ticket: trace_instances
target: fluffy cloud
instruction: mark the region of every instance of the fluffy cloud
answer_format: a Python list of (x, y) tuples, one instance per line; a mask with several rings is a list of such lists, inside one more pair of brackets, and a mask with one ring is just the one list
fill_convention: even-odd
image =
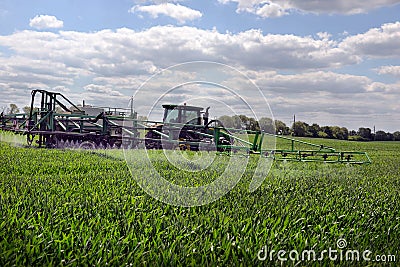
[(151, 17), (156, 18), (160, 15), (164, 15), (172, 18), (178, 21), (178, 23), (182, 24), (186, 22), (201, 18), (202, 14), (199, 10), (194, 10), (185, 6), (179, 4), (167, 3), (162, 4), (150, 5), (143, 6), (137, 5), (131, 8), (130, 12), (135, 13), (141, 12), (142, 13), (148, 13)]
[[(178, 63), (196, 60), (216, 61), (237, 67), (243, 71), (263, 90), (270, 102), (277, 118), (288, 121), (287, 116), (294, 113), (313, 123), (316, 114), (324, 114), (320, 123), (333, 124), (341, 114), (349, 116), (348, 121), (355, 125), (357, 119), (361, 125), (367, 116), (394, 114), (398, 106), (400, 85), (376, 82), (365, 76), (361, 76), (338, 73), (333, 69), (355, 64), (369, 57), (383, 57), (400, 55), (397, 35), (399, 23), (391, 23), (359, 35), (349, 36), (341, 41), (334, 41), (328, 33), (318, 33), (317, 37), (273, 34), (264, 34), (256, 29), (237, 33), (221, 33), (215, 30), (203, 30), (192, 27), (158, 26), (141, 31), (135, 31), (130, 29), (104, 30), (97, 32), (60, 31), (56, 33), (40, 31), (21, 31), (8, 35), (0, 35), (0, 47), (5, 48), (0, 56), (0, 107), (14, 102), (20, 106), (28, 105), (30, 88), (52, 89), (64, 92), (73, 100), (79, 102), (83, 99), (94, 105), (126, 106), (130, 95), (151, 75), (162, 69)], [(376, 70), (381, 74), (399, 75), (399, 66), (386, 66)], [(160, 85), (168, 88), (174, 86), (170, 81), (163, 81)], [(232, 79), (231, 84), (232, 88), (239, 85)], [(214, 94), (222, 94), (217, 90), (210, 90)], [(375, 51), (368, 47), (374, 47), (380, 51)], [(158, 93), (155, 87), (154, 95)], [(388, 121), (386, 125), (393, 125)]]
[(379, 74), (384, 75), (391, 75), (400, 78), (400, 66), (383, 66), (376, 70)]
[(38, 15), (31, 19), (30, 20), (30, 24), (29, 22), (30, 27), (38, 29), (43, 29), (58, 28), (62, 28), (63, 26), (63, 21), (59, 20), (54, 16), (44, 15)]
[(377, 1), (373, 0), (356, 0), (352, 1), (344, 0), (326, 0), (318, 1), (300, 0), (296, 1), (290, 0), (217, 0), (221, 3), (226, 4), (230, 2), (233, 2), (237, 4), (237, 12), (247, 12), (255, 14), (262, 17), (279, 17), (287, 14), (292, 10), (296, 10), (302, 12), (309, 12), (321, 14), (321, 13), (330, 14), (355, 14), (368, 12), (370, 10), (384, 6), (388, 6), (400, 3), (400, 0), (381, 0)]
[[(135, 77), (152, 74), (160, 68), (165, 68), (174, 64), (195, 60), (216, 61), (252, 70), (301, 70), (299, 71), (340, 67), (357, 63), (361, 61), (364, 55), (359, 43), (353, 40), (371, 40), (378, 39), (382, 47), (386, 47), (387, 51), (379, 50), (379, 54), (396, 54), (398, 47), (391, 44), (396, 40), (392, 36), (397, 36), (396, 30), (371, 30), (364, 34), (349, 37), (341, 43), (331, 40), (328, 33), (320, 33), (317, 39), (308, 36), (304, 37), (292, 35), (264, 34), (257, 30), (251, 30), (235, 34), (227, 33), (220, 33), (215, 30), (203, 30), (191, 27), (158, 26), (139, 32), (124, 28), (115, 31), (107, 30), (89, 33), (68, 31), (62, 31), (58, 33), (29, 31), (21, 31), (5, 36), (0, 36), (0, 45), (8, 48), (14, 55), (0, 57), (0, 63), (1, 79), (10, 79), (10, 75), (26, 76), (25, 80), (41, 81), (48, 84), (52, 78), (64, 85), (68, 86), (81, 77), (101, 78), (110, 82), (114, 79), (128, 79), (129, 83)], [(384, 25), (381, 29), (393, 29), (392, 25)], [(368, 37), (372, 32), (376, 32), (374, 38)], [(315, 78), (319, 80), (318, 74)], [(129, 86), (125, 84), (123, 88)]]
[(280, 17), (288, 14), (287, 10), (283, 9), (280, 5), (273, 3), (268, 3), (254, 10), (254, 12), (259, 16), (264, 18), (267, 17)]
[(324, 13), (333, 14), (331, 13), (346, 14), (352, 14), (365, 13), (369, 11), (380, 7), (389, 6), (400, 3), (400, 0), (355, 0), (351, 1), (345, 0), (333, 0), (311, 1), (306, 0), (294, 1), (286, 0), (282, 0), (278, 2), (285, 3), (290, 3), (293, 7), (303, 11), (309, 12)]
[(335, 67), (356, 63), (361, 60), (359, 56), (354, 56), (338, 46), (337, 42), (327, 39), (317, 39), (292, 35), (263, 35), (261, 31), (251, 30), (235, 34), (227, 33), (220, 33), (214, 30), (203, 30), (191, 27), (157, 26), (141, 32), (137, 32), (125, 28), (114, 31), (108, 30), (92, 33), (68, 32), (53, 33), (30, 31), (17, 32), (8, 36), (0, 36), (0, 45), (6, 46), (21, 56), (61, 62), (71, 68), (83, 69), (87, 72), (96, 73), (107, 76), (120, 74), (125, 75), (140, 71), (149, 72), (156, 69), (153, 62), (159, 67), (163, 68), (178, 63), (195, 60), (212, 60), (245, 67), (252, 69), (313, 69)]
[(329, 71), (318, 71), (316, 72), (308, 72), (300, 74), (284, 75), (276, 74), (269, 77), (258, 76), (255, 80), (258, 85), (265, 90), (275, 92), (289, 94), (294, 93), (294, 94), (310, 92), (311, 87), (313, 92), (326, 92), (343, 95), (345, 94), (364, 93), (370, 91), (373, 82), (369, 77), (345, 74), (341, 74)]
[(400, 22), (383, 24), (380, 28), (375, 28), (371, 29), (365, 33), (359, 34), (354, 36), (350, 36), (343, 40), (339, 47), (354, 54), (362, 55), (372, 57), (392, 57), (395, 55), (400, 55)]
[(114, 31), (106, 30), (91, 33), (68, 31), (61, 31), (57, 33), (30, 31), (22, 31), (0, 37), (0, 45), (12, 51), (13, 55), (0, 57), (1, 65), (0, 69), (9, 73), (19, 73), (26, 72), (43, 75), (47, 74), (56, 77), (74, 79), (80, 76), (109, 77), (122, 77), (153, 74), (159, 68), (164, 68), (178, 63), (196, 60), (216, 61), (253, 70), (307, 70), (333, 68), (359, 63), (366, 56), (383, 56), (400, 54), (400, 23), (384, 24), (380, 29), (372, 29), (366, 33), (348, 37), (340, 43), (331, 39), (328, 33), (318, 33), (319, 38), (313, 38), (309, 36), (270, 34), (264, 35), (260, 30), (250, 30), (234, 34), (230, 33), (220, 33), (215, 30), (204, 30), (192, 27), (157, 26), (143, 31), (138, 32), (125, 28)]
[(118, 91), (112, 90), (112, 88), (105, 86), (93, 84), (90, 84), (84, 87), (84, 89), (85, 91), (96, 93), (104, 97), (105, 95), (108, 96), (124, 96)]

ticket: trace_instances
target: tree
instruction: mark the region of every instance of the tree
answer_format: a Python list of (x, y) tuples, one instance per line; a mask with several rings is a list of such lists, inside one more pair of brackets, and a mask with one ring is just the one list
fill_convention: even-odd
[(232, 117), (233, 121), (233, 128), (237, 129), (241, 129), (245, 128), (245, 125), (243, 124), (241, 119), (240, 116), (236, 115)]
[(347, 128), (346, 127), (342, 127), (341, 129), (341, 133), (343, 138), (343, 140), (348, 140), (349, 132)]
[(384, 141), (386, 138), (386, 133), (383, 131), (377, 131), (375, 134), (375, 138), (373, 138), (377, 141)]
[(320, 126), (318, 124), (314, 123), (310, 126), (309, 126), (308, 130), (311, 134), (314, 137), (318, 137), (318, 134), (321, 130)]
[(308, 131), (307, 131), (309, 126), (308, 125), (307, 123), (299, 121), (298, 121), (293, 124), (292, 129), (295, 136), (303, 137), (307, 135)]
[(264, 117), (259, 120), (259, 125), (261, 130), (267, 133), (275, 134), (275, 125), (272, 119)]
[(224, 126), (224, 127), (229, 128), (233, 128), (234, 126), (234, 119), (230, 116), (224, 115), (220, 117), (219, 116), (218, 120), (221, 121)]
[(239, 117), (242, 123), (243, 124), (247, 126), (248, 124), (249, 118), (247, 116), (243, 115), (239, 115)]
[(350, 131), (349, 132), (349, 136), (356, 136), (357, 135), (357, 131), (353, 130), (352, 130)]
[(250, 130), (254, 129), (258, 127), (258, 124), (254, 118), (250, 118), (244, 115), (236, 115), (232, 117), (234, 126), (233, 128), (238, 129), (243, 129)]
[(348, 129), (344, 127), (335, 126), (331, 126), (330, 129), (332, 133), (332, 137), (338, 139), (343, 140), (347, 140), (348, 138)]
[(394, 141), (394, 135), (392, 133), (388, 132), (386, 135), (386, 140), (389, 141)]
[(321, 138), (329, 138), (329, 137), (325, 132), (321, 131), (318, 132), (318, 137)]
[(393, 133), (393, 140), (396, 141), (400, 141), (400, 131), (397, 131)]
[(19, 113), (19, 109), (16, 104), (10, 104), (9, 110), (9, 114), (14, 114)]
[(360, 127), (358, 131), (358, 135), (362, 137), (363, 139), (367, 140), (371, 140), (372, 134), (371, 135), (371, 130), (370, 128), (366, 128)]
[(324, 132), (326, 134), (327, 138), (333, 138), (333, 135), (332, 130), (330, 126), (324, 126), (321, 128), (322, 132)]
[(23, 108), (23, 112), (26, 114), (30, 114), (30, 110), (31, 110), (30, 106), (26, 106)]
[[(31, 110), (30, 106), (26, 106), (23, 108), (23, 112), (29, 116), (30, 114), (30, 110)], [(36, 111), (38, 111), (38, 109), (39, 108), (35, 107), (33, 109), (34, 113)]]
[(290, 130), (285, 123), (279, 120), (275, 120), (275, 126), (276, 134), (284, 135), (288, 135), (289, 134), (289, 130)]
[(341, 139), (340, 127), (336, 126), (330, 126), (330, 129), (332, 133), (332, 138), (337, 139)]
[(219, 118), (219, 119), (226, 128), (243, 129), (255, 131), (259, 131), (260, 129), (259, 122), (257, 121), (253, 118), (248, 117), (244, 115), (236, 115), (231, 117), (231, 116), (224, 115), (220, 117)]
[(258, 121), (257, 121), (253, 118), (248, 118), (248, 121), (246, 129), (248, 130), (255, 131), (259, 131), (260, 129)]
[(380, 130), (376, 132), (375, 136), (375, 140), (378, 141), (387, 141), (391, 140), (390, 135), (390, 134)]

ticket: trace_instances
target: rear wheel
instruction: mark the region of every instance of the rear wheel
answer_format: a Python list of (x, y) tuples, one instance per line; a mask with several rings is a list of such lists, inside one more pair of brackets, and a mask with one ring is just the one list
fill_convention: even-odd
[(85, 141), (81, 143), (80, 142), (79, 149), (84, 149), (91, 150), (96, 149), (96, 143), (92, 141)]
[(162, 148), (160, 135), (157, 134), (150, 130), (150, 131), (146, 133), (145, 138), (145, 143), (146, 149), (160, 149)]

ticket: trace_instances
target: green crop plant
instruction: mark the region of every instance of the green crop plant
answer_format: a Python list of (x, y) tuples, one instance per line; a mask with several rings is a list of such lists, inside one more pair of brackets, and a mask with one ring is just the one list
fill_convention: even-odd
[[(132, 177), (121, 151), (107, 150), (97, 152), (73, 150), (51, 150), (17, 147), (0, 142), (0, 266), (89, 265), (110, 266), (141, 265), (201, 265), (222, 266), (281, 265), (277, 258), (261, 262), (256, 255), (264, 245), (270, 250), (302, 251), (308, 249), (322, 251), (330, 247), (335, 248), (338, 238), (345, 238), (349, 249), (369, 250), (376, 254), (394, 254), (400, 261), (400, 222), (398, 197), (400, 193), (400, 142), (383, 143), (374, 142), (362, 143), (330, 140), (323, 143), (345, 150), (366, 150), (371, 157), (373, 164), (360, 166), (335, 165), (319, 163), (275, 162), (261, 187), (251, 193), (248, 189), (257, 160), (252, 155), (242, 178), (236, 187), (220, 199), (210, 204), (192, 208), (171, 206), (154, 199), (143, 191)], [(194, 176), (174, 177), (177, 170), (171, 167), (159, 150), (150, 153), (156, 168), (176, 183), (196, 185), (203, 181)], [(147, 165), (137, 164), (137, 173), (145, 177), (150, 173)], [(314, 264), (331, 265), (349, 265), (350, 262), (325, 260)], [(202, 173), (207, 182), (217, 177), (219, 172)], [(309, 262), (289, 262), (284, 264), (303, 266), (313, 264)], [(375, 263), (355, 262), (364, 265)]]

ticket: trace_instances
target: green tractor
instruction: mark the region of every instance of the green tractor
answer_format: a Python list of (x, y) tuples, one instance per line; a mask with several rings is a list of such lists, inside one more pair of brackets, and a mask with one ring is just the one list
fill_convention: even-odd
[[(198, 151), (200, 148), (206, 150), (214, 150), (220, 146), (218, 145), (224, 145), (228, 146), (233, 144), (233, 139), (228, 136), (228, 130), (224, 128), (221, 122), (217, 120), (209, 120), (209, 107), (204, 110), (204, 108), (200, 107), (185, 105), (170, 105), (163, 105), (164, 111), (163, 122), (148, 128), (145, 137), (145, 144), (147, 149), (173, 149), (178, 147), (182, 150), (187, 150)], [(222, 128), (224, 131), (219, 131), (219, 135), (216, 140), (214, 127)], [(225, 148), (221, 148), (217, 151), (228, 150)]]

